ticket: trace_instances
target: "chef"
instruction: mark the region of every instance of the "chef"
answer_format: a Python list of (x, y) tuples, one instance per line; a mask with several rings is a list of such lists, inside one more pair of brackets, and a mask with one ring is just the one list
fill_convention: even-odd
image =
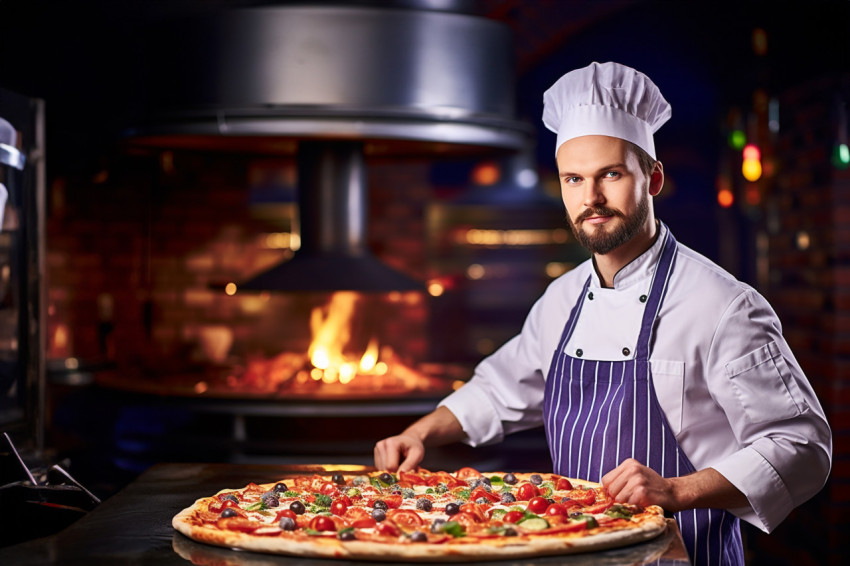
[(436, 410), (397, 435), (377, 443), (374, 462), (379, 469), (411, 469), (421, 462), (426, 447), (462, 440), (473, 446), (497, 442), (508, 434), (543, 424), (556, 474), (602, 482), (616, 500), (640, 505), (657, 504), (674, 514), (694, 564), (744, 564), (739, 518), (770, 532), (796, 507), (822, 489), (831, 466), (832, 438), (822, 407), (782, 335), (780, 322), (767, 301), (756, 291), (693, 250), (677, 242), (668, 227), (654, 217), (653, 198), (663, 189), (663, 164), (656, 159), (653, 135), (671, 116), (670, 106), (647, 76), (617, 63), (595, 63), (562, 76), (544, 95), (543, 123), (557, 134), (556, 159), (567, 217), (577, 240), (592, 252), (592, 258), (554, 281), (532, 308), (520, 333), (479, 364), (471, 381), (442, 401)]

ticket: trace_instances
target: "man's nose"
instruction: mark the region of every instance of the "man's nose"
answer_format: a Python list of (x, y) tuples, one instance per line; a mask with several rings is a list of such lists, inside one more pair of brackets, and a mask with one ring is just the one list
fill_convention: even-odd
[(603, 203), (605, 199), (603, 194), (598, 184), (590, 179), (585, 182), (584, 193), (584, 206), (591, 207)]

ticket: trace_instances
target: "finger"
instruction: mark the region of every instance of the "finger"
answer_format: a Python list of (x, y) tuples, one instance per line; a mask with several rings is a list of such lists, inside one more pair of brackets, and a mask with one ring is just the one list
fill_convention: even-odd
[(399, 451), (394, 442), (390, 439), (384, 439), (377, 444), (375, 448), (375, 460), (376, 468), (380, 470), (394, 471), (398, 468)]
[(409, 471), (417, 467), (424, 457), (424, 449), (417, 445), (408, 446), (404, 461), (398, 467), (399, 471)]

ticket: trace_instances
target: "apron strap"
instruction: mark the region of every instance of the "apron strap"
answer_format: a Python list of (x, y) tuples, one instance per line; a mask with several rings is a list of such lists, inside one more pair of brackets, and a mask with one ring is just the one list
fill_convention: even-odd
[(677, 252), (677, 243), (670, 230), (666, 229), (662, 252), (652, 280), (649, 296), (644, 311), (640, 334), (637, 343), (636, 360), (648, 360), (649, 356), (651, 338), (660, 309), (674, 265)]

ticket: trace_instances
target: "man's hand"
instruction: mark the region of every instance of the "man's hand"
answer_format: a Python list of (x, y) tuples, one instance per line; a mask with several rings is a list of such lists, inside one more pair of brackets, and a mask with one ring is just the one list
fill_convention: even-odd
[(673, 484), (670, 479), (665, 479), (653, 470), (630, 458), (626, 460), (602, 478), (602, 484), (614, 500), (644, 507), (651, 505), (658, 505), (669, 511), (679, 511)]
[(462, 427), (452, 412), (444, 406), (440, 406), (432, 412), (415, 422), (399, 435), (387, 438), (378, 442), (374, 449), (375, 465), (377, 469), (408, 471), (418, 466), (424, 457), (425, 447), (439, 446), (461, 440), (465, 437)]
[(383, 439), (376, 444), (374, 449), (375, 467), (380, 470), (397, 471), (408, 471), (417, 467), (424, 457), (425, 449), (423, 442), (417, 438), (403, 433), (404, 434)]
[(695, 508), (711, 508), (732, 509), (748, 506), (749, 502), (744, 494), (716, 470), (707, 468), (682, 477), (664, 478), (653, 470), (632, 459), (627, 459), (602, 478), (602, 483), (614, 500), (643, 506), (652, 505), (659, 505), (667, 511), (673, 512)]

